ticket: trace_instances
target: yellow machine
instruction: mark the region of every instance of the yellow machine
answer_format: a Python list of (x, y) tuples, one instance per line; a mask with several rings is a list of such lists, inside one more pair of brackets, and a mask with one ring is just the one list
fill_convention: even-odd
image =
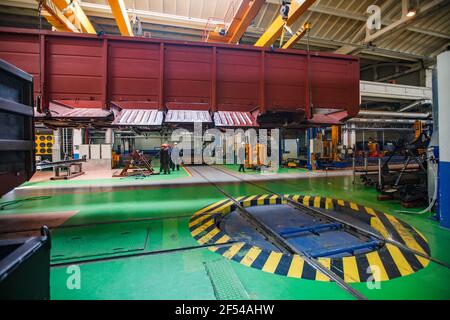
[(421, 135), (423, 131), (423, 125), (422, 121), (418, 120), (416, 120), (413, 126), (415, 134), (415, 139), (418, 139)]
[(120, 155), (118, 154), (114, 151), (112, 151), (111, 163), (112, 167), (112, 168), (116, 168), (118, 165), (120, 161)]
[[(429, 139), (429, 137), (424, 133), (422, 121), (418, 120), (417, 119), (414, 123), (413, 127), (415, 135), (415, 141), (416, 141), (421, 138), (422, 134), (425, 134), (425, 139)], [(424, 148), (418, 148), (418, 150), (417, 150), (419, 154), (423, 154), (426, 153), (426, 149)]]
[(322, 143), (322, 150), (321, 159), (330, 160), (334, 159), (333, 158), (333, 146), (332, 141), (328, 140), (323, 140)]
[(336, 125), (335, 125), (331, 127), (332, 131), (331, 144), (331, 149), (332, 159), (335, 161), (339, 160), (338, 151), (339, 140), (341, 132), (341, 127)]
[(333, 158), (333, 149), (334, 149), (332, 140), (325, 139), (324, 135), (320, 132), (318, 132), (316, 137), (313, 141), (313, 145), (312, 149), (314, 154), (315, 154), (317, 159), (326, 160), (332, 160)]
[(378, 157), (380, 154), (379, 150), (379, 146), (377, 142), (372, 139), (369, 139), (368, 145), (368, 149), (369, 157)]
[(288, 159), (287, 167), (290, 168), (296, 168), (301, 166), (298, 163), (293, 160), (288, 161), (290, 160)]
[(51, 155), (52, 153), (52, 149), (54, 142), (54, 138), (53, 134), (36, 134), (35, 136), (36, 150), (36, 155)]
[(256, 168), (257, 167), (266, 166), (268, 165), (267, 160), (267, 148), (265, 145), (261, 144), (256, 144), (252, 149), (249, 143), (245, 144), (245, 168), (250, 169)]

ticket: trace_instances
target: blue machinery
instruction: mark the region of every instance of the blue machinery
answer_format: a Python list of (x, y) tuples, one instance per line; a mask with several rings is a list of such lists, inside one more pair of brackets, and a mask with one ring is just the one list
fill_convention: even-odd
[[(267, 205), (263, 206), (256, 206), (247, 208), (248, 212), (257, 219), (262, 221), (287, 242), (294, 247), (306, 253), (313, 258), (326, 257), (342, 257), (372, 251), (382, 246), (384, 242), (373, 237), (350, 231), (343, 223), (318, 219), (304, 212), (299, 211), (285, 205)], [(251, 238), (258, 246), (274, 248), (263, 239), (259, 235), (244, 219), (243, 221), (237, 212), (233, 212), (225, 220), (222, 226), (226, 229), (229, 234), (234, 234), (238, 237)], [(272, 218), (275, 214), (277, 217), (276, 221)]]
[[(314, 258), (345, 255), (346, 254), (354, 255), (356, 251), (374, 250), (382, 244), (375, 239), (371, 238), (369, 241), (365, 242), (351, 242), (339, 247), (332, 247), (318, 248), (309, 250), (309, 254)], [(333, 231), (337, 231), (341, 230), (344, 226), (340, 223), (326, 223), (322, 224), (318, 224), (306, 226), (301, 227), (280, 232), (280, 235), (286, 239), (290, 237), (302, 236), (305, 232), (311, 233), (316, 236), (320, 236), (322, 234), (319, 232)]]

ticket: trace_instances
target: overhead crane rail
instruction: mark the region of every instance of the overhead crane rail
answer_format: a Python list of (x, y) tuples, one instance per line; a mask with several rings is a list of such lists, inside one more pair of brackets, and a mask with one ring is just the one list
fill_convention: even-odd
[(236, 243), (235, 241), (231, 241), (221, 244), (207, 244), (195, 246), (191, 246), (168, 249), (150, 251), (138, 252), (139, 253), (126, 254), (118, 256), (112, 256), (98, 257), (80, 260), (72, 261), (74, 260), (66, 261), (62, 261), (51, 263), (49, 267), (64, 267), (75, 264), (85, 264), (116, 260), (133, 258), (134, 257), (140, 257), (161, 254), (173, 253), (206, 248), (211, 247), (225, 247), (230, 246)]

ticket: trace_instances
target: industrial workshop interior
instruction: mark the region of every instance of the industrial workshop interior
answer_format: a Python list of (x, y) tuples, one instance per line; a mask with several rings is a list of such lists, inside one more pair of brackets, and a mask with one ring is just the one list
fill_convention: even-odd
[[(442, 300), (450, 300), (450, 0), (0, 0), (0, 300), (120, 300), (173, 301), (168, 312), (174, 315), (273, 315), (281, 311), (280, 300)], [(223, 307), (207, 308), (218, 299)]]

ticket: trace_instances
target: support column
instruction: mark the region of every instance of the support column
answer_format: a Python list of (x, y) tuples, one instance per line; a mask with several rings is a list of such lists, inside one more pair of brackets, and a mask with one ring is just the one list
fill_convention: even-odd
[(280, 128), (279, 133), (279, 155), (278, 153), (279, 161), (279, 168), (281, 168), (283, 159), (283, 155), (285, 147), (283, 134), (283, 130), (284, 129)]
[(343, 145), (348, 146), (349, 146), (349, 125), (347, 125), (349, 124), (345, 125), (343, 130), (342, 131), (342, 137)]
[(83, 136), (82, 129), (73, 129), (73, 159), (76, 160), (80, 158), (80, 145), (83, 144)]
[(341, 137), (341, 127), (336, 125), (335, 125), (331, 127), (332, 131), (332, 156), (333, 160), (338, 160), (338, 155), (337, 157), (339, 141)]
[[(62, 161), (61, 160), (61, 148), (62, 144), (61, 137), (61, 129), (57, 129), (53, 131), (54, 137), (54, 143), (52, 147), (52, 162)], [(56, 170), (57, 169), (53, 168), (53, 174), (56, 175)]]
[(61, 137), (61, 129), (57, 129), (53, 131), (54, 137), (54, 143), (52, 147), (52, 162), (60, 161), (61, 159), (61, 144), (62, 146)]
[(111, 146), (114, 142), (113, 131), (111, 128), (108, 128), (105, 133), (105, 144), (111, 144)]
[(450, 82), (450, 51), (447, 51), (437, 56), (438, 88), (438, 95), (439, 107), (438, 111), (439, 115), (439, 193), (439, 209), (440, 223), (443, 227), (450, 228), (450, 145), (448, 139), (450, 136), (450, 125), (449, 121), (450, 117), (450, 93), (448, 89), (448, 86)]
[(314, 145), (314, 139), (316, 138), (317, 134), (317, 128), (308, 128), (306, 131), (306, 141), (308, 161), (307, 162), (307, 167), (309, 170), (313, 170), (315, 166), (313, 156), (314, 152), (315, 154)]
[(432, 87), (433, 69), (429, 68), (428, 68), (426, 69), (425, 70), (425, 87), (430, 88)]
[[(349, 145), (352, 149), (355, 145), (356, 147), (356, 126), (354, 123), (352, 124), (351, 125), (352, 130), (350, 132), (350, 138)], [(354, 149), (353, 151), (355, 151)]]
[(312, 134), (312, 128), (307, 128), (305, 134), (306, 135), (305, 140), (307, 155), (307, 168), (310, 170), (312, 170), (311, 161), (311, 146), (312, 142), (311, 138)]

